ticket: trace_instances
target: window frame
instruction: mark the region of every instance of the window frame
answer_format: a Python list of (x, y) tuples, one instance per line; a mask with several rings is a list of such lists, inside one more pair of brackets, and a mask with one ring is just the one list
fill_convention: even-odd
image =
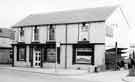
[(33, 38), (34, 36), (34, 41), (39, 41), (39, 29), (36, 25), (33, 30), (34, 31), (34, 35)]
[[(56, 49), (54, 48), (47, 48), (47, 55), (46, 62), (51, 63), (56, 63), (56, 53)], [(49, 58), (48, 54), (48, 50), (50, 49), (54, 49), (55, 51), (55, 52), (52, 53), (55, 53), (55, 61), (51, 61), (49, 60), (48, 62), (48, 56)]]
[[(83, 50), (85, 51), (81, 50), (78, 50), (79, 48), (76, 48), (75, 52), (76, 50), (76, 54), (74, 55), (76, 55), (75, 62), (77, 64), (91, 64), (91, 62), (92, 54), (91, 56), (92, 51)], [(85, 55), (85, 57), (89, 57), (90, 58), (90, 62), (86, 63), (81, 63), (77, 62), (78, 57), (77, 59), (77, 57), (81, 55), (78, 55), (79, 52), (84, 53), (89, 53), (91, 55)], [(84, 48), (82, 48), (82, 49), (86, 49)], [(90, 48), (89, 48), (89, 49), (93, 50)], [(82, 56), (83, 56), (83, 55), (82, 54)], [(81, 48), (80, 48), (80, 49), (81, 49)]]
[[(73, 48), (72, 53), (73, 53), (72, 56), (72, 64), (79, 64), (90, 65), (94, 65), (94, 51), (95, 53), (94, 49), (94, 45), (86, 44), (80, 44), (82, 45), (78, 44), (74, 44), (72, 48)], [(91, 61), (87, 63), (78, 63), (76, 62), (77, 56), (77, 51), (76, 53), (77, 48), (89, 48), (93, 51), (89, 52), (91, 54), (88, 56), (91, 56)]]
[(19, 41), (22, 42), (24, 41), (24, 36), (25, 32), (23, 27), (20, 27), (19, 34)]
[[(55, 41), (56, 39), (56, 25), (48, 25), (48, 41)], [(51, 28), (55, 29), (54, 30), (54, 34), (53, 35), (49, 34), (53, 32), (49, 32), (51, 31), (50, 27)], [(54, 36), (54, 38), (52, 39), (49, 37)]]
[[(26, 61), (26, 47), (24, 46), (18, 46), (17, 49), (17, 61)], [(24, 49), (23, 55), (24, 53), (24, 58), (21, 58), (20, 60), (20, 50), (21, 48)]]
[[(56, 48), (54, 44), (54, 46), (52, 45), (47, 46), (44, 50), (44, 54), (45, 53), (43, 60), (44, 58), (43, 62), (52, 63), (56, 63), (56, 61), (54, 62), (48, 62), (47, 57), (48, 57), (48, 53), (47, 49), (55, 49)], [(61, 57), (60, 56), (61, 54), (60, 49), (61, 51), (60, 47), (57, 47), (57, 55), (55, 57), (57, 56), (57, 64), (60, 64), (61, 60)]]

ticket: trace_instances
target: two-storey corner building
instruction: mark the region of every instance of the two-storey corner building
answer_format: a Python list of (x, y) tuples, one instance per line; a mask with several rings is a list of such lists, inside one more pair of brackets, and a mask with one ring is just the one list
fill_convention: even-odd
[[(37, 67), (46, 68), (54, 68), (56, 63), (57, 63), (57, 68), (80, 69), (88, 69), (90, 65), (91, 66), (98, 66), (102, 69), (106, 68), (105, 67), (105, 53), (104, 55), (105, 49), (105, 22), (106, 20), (112, 13), (116, 8), (117, 7), (100, 7), (96, 8), (89, 8), (77, 10), (65, 11), (51, 13), (41, 14), (34, 14), (27, 17), (12, 27), (15, 31), (15, 41), (12, 46), (14, 51), (13, 56), (13, 66)], [(57, 45), (61, 45), (56, 47), (56, 43)]]

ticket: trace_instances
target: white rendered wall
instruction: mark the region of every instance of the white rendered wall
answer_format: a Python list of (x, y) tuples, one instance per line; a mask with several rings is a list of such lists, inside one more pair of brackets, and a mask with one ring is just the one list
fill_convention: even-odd
[(66, 25), (56, 25), (56, 31), (55, 29), (56, 35), (56, 42), (61, 42), (65, 43), (66, 41), (65, 42), (66, 38), (65, 40), (66, 36)]
[(73, 54), (72, 51), (73, 53), (72, 49), (73, 51), (72, 46), (73, 45), (67, 45), (67, 68), (72, 68), (72, 61), (73, 57), (72, 59)]
[(39, 40), (41, 43), (45, 43), (47, 40), (47, 26), (40, 26), (39, 29)]
[[(132, 40), (133, 42), (133, 37), (132, 36), (133, 34), (129, 36), (129, 32), (133, 30), (129, 30), (131, 29), (132, 29), (132, 28), (128, 26), (120, 10), (120, 8), (117, 8), (113, 14), (106, 20), (106, 24), (112, 26), (114, 33), (113, 31), (114, 35), (113, 39), (115, 43), (117, 40), (118, 46), (118, 47), (123, 48), (128, 48), (129, 46), (130, 41)], [(108, 42), (107, 40), (106, 43)]]
[(90, 29), (89, 32), (90, 30), (89, 34), (89, 38), (91, 43), (105, 43), (105, 26), (104, 22), (100, 22), (96, 23), (91, 23), (90, 25)]
[(95, 45), (95, 46), (94, 50), (95, 48), (94, 52), (95, 50), (94, 55), (95, 62), (94, 60), (95, 64), (95, 65), (102, 66), (100, 65), (105, 65), (105, 52), (104, 54), (105, 50), (105, 46), (103, 45)]
[(78, 39), (78, 24), (69, 24), (71, 25), (67, 25), (67, 30), (68, 28), (67, 33), (68, 36), (67, 37), (67, 43), (77, 43)]
[(32, 40), (31, 35), (32, 37), (31, 31), (32, 33), (32, 28), (28, 27), (24, 28), (24, 41), (26, 44), (30, 44)]

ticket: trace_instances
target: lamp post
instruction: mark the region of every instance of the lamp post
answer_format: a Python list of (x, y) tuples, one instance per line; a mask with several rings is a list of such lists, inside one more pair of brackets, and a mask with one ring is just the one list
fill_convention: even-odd
[(115, 70), (117, 70), (117, 51), (118, 53), (117, 46), (117, 41), (115, 44), (115, 58), (116, 56), (115, 61)]
[(117, 62), (118, 58), (117, 59), (118, 55), (118, 40), (119, 36), (118, 38), (119, 34), (118, 29), (118, 24), (112, 24), (112, 28), (113, 26), (114, 28), (115, 33), (114, 31), (115, 36), (114, 34), (115, 44), (115, 70), (117, 70), (117, 64), (118, 60)]

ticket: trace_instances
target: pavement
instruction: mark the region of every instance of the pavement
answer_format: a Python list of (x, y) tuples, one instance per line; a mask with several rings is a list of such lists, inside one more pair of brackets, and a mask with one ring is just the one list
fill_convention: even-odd
[(17, 67), (12, 67), (8, 65), (0, 65), (0, 68), (19, 71), (31, 72), (44, 74), (48, 74), (56, 76), (59, 75), (59, 76), (63, 76), (65, 77), (66, 75), (66, 78), (71, 78), (85, 80), (96, 82), (135, 82), (135, 76), (133, 77), (126, 76), (128, 75), (128, 70), (112, 71), (107, 71), (95, 73), (91, 73), (86, 70), (81, 70), (65, 69), (53, 69), (37, 68), (33, 68)]
[(13, 70), (20, 71), (32, 72), (37, 73), (46, 74), (55, 75), (64, 76), (62, 75), (66, 76), (70, 76), (83, 75), (87, 74), (89, 72), (86, 70), (80, 70), (66, 69), (53, 69), (39, 68), (35, 68), (21, 67), (14, 67), (7, 65), (0, 65), (0, 68)]

